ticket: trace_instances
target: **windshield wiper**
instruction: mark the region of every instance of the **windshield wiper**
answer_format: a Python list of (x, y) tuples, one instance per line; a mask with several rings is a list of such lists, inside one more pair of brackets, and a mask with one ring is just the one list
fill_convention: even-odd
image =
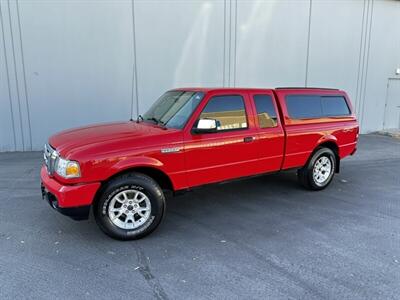
[(159, 120), (158, 119), (154, 117), (149, 117), (151, 118), (146, 118), (146, 120), (148, 120), (152, 121), (157, 124), (159, 123)]
[(161, 127), (165, 128), (165, 123), (162, 121), (154, 117), (150, 117), (152, 118), (146, 118), (146, 120), (148, 120), (152, 121), (157, 125), (161, 126)]

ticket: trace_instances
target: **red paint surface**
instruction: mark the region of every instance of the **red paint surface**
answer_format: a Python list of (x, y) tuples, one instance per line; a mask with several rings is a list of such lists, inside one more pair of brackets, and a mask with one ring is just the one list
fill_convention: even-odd
[(47, 190), (51, 193), (57, 198), (59, 207), (73, 207), (89, 205), (91, 204), (96, 193), (100, 186), (100, 183), (98, 182), (86, 184), (70, 185), (64, 185), (58, 182), (56, 179), (49, 177), (45, 166), (42, 166), (41, 171), (41, 178)]
[[(56, 175), (51, 179), (42, 168), (41, 176), (44, 185), (59, 198), (61, 208), (91, 204), (100, 183), (123, 171), (140, 167), (153, 168), (165, 173), (170, 179), (175, 190), (252, 175), (300, 167), (304, 165), (316, 147), (322, 143), (331, 142), (338, 146), (340, 159), (351, 154), (356, 148), (358, 132), (358, 124), (353, 111), (350, 116), (315, 119), (296, 120), (289, 118), (284, 99), (285, 95), (294, 94), (341, 95), (345, 97), (352, 111), (351, 104), (345, 92), (337, 90), (311, 89), (210, 89), (188, 88), (183, 90), (204, 91), (205, 96), (183, 129), (164, 129), (148, 123), (125, 122), (102, 124), (64, 131), (51, 137), (49, 142), (63, 157), (78, 161), (81, 166), (81, 179), (64, 179)], [(248, 123), (248, 129), (207, 134), (194, 134), (190, 131), (210, 97), (225, 94), (242, 95), (245, 101)], [(252, 94), (267, 94), (272, 96), (279, 114), (277, 127), (260, 129), (252, 98)], [(162, 148), (179, 148), (180, 152), (162, 153)], [(245, 137), (253, 137), (254, 141), (247, 143), (243, 142)]]

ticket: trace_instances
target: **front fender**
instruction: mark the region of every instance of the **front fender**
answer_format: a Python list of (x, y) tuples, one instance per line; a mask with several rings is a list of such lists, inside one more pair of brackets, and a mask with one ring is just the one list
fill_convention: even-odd
[(165, 165), (160, 161), (155, 158), (149, 157), (137, 156), (139, 157), (133, 157), (120, 160), (110, 167), (108, 172), (108, 176), (101, 181), (107, 181), (111, 178), (119, 174), (126, 172), (132, 171), (136, 171), (141, 172), (151, 177), (155, 180), (162, 186), (166, 186), (174, 191), (177, 183), (174, 179), (176, 178), (170, 176)]
[(119, 160), (118, 162), (113, 165), (110, 169), (111, 173), (109, 177), (129, 169), (141, 167), (148, 167), (157, 169), (163, 172), (164, 172), (164, 164), (160, 161), (154, 158), (150, 157), (140, 156), (136, 156), (138, 157), (133, 157)]

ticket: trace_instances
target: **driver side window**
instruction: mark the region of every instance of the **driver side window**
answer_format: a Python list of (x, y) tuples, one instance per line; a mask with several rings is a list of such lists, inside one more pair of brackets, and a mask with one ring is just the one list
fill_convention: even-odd
[(243, 129), (248, 127), (244, 101), (242, 96), (236, 95), (226, 95), (222, 96), (216, 96), (210, 99), (200, 116), (200, 119), (212, 119), (216, 120), (217, 126), (217, 132), (221, 131), (230, 130)]

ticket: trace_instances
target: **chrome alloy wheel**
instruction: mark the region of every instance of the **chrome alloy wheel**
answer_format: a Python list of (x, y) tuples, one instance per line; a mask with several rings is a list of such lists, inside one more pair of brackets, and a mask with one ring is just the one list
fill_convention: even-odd
[(149, 219), (151, 212), (151, 203), (148, 197), (143, 193), (137, 190), (132, 189), (126, 190), (120, 192), (113, 197), (108, 207), (108, 216), (113, 224), (122, 229), (128, 229), (130, 230), (135, 229), (142, 225)]
[(314, 180), (317, 185), (323, 185), (329, 178), (331, 174), (332, 170), (332, 164), (331, 160), (327, 157), (325, 156), (321, 156), (315, 163), (313, 169), (313, 176)]

